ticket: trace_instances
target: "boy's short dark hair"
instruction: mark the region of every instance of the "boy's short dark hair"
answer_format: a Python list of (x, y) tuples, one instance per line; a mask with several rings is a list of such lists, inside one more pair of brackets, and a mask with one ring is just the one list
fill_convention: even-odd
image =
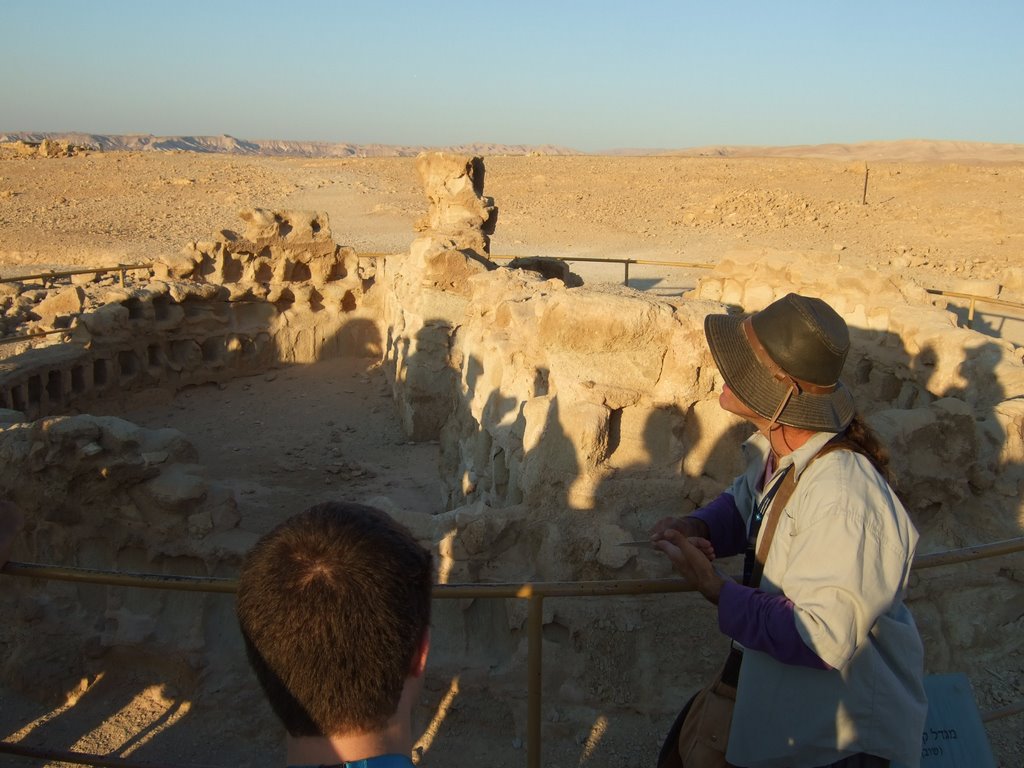
[(379, 731), (395, 712), (416, 653), (429, 626), (432, 579), (432, 556), (402, 527), (381, 511), (361, 504), (332, 502), (317, 505), (291, 518), (263, 537), (248, 555), (240, 575), (237, 597), (237, 615), (251, 664), (277, 716), (292, 736), (329, 736), (352, 731)]

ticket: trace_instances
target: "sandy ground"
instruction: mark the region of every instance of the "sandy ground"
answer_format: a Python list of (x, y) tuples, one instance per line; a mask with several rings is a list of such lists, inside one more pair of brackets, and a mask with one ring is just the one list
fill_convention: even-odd
[(437, 444), (408, 442), (391, 405), (390, 390), (382, 369), (370, 360), (339, 358), (305, 366), (291, 366), (257, 376), (237, 378), (223, 384), (188, 388), (176, 394), (164, 391), (141, 394), (122, 403), (105, 403), (111, 409), (92, 408), (93, 413), (108, 413), (154, 429), (173, 424), (193, 441), (209, 477), (229, 486), (245, 510), (245, 528), (262, 533), (280, 521), (282, 509), (300, 510), (345, 493), (362, 500), (384, 495), (400, 506), (433, 515), (443, 510), (437, 479)]
[[(912, 271), (939, 281), (946, 277), (995, 278), (1004, 265), (1016, 263), (1024, 237), (1024, 162), (962, 163), (755, 158), (487, 156), (485, 191), (499, 207), (498, 227), (492, 242), (493, 254), (622, 257), (701, 261), (714, 259), (727, 247), (748, 245), (790, 249), (843, 249), (844, 260), (885, 263), (907, 253)], [(411, 241), (413, 221), (427, 209), (411, 158), (315, 160), (172, 153), (95, 153), (68, 158), (19, 158), (0, 148), (0, 262), (4, 264), (94, 264), (98, 261), (141, 260), (180, 249), (186, 241), (238, 226), (237, 211), (247, 207), (306, 208), (328, 211), (336, 241), (366, 252), (403, 252)], [(868, 170), (868, 192), (864, 197), (865, 165)]]
[[(693, 157), (487, 156), (485, 191), (500, 209), (491, 253), (497, 256), (538, 255), (708, 263), (735, 246), (840, 252), (844, 263), (891, 265), (929, 287), (977, 293), (977, 281), (999, 281), (1007, 266), (1020, 266), (1024, 241), (1024, 153), (977, 150), (981, 160), (946, 162), (936, 158), (936, 147), (919, 141), (889, 145), (884, 160), (855, 159), (844, 146), (818, 149), (815, 157)], [(364, 252), (404, 252), (413, 236), (413, 223), (427, 209), (412, 158), (319, 159), (248, 157), (186, 153), (94, 153), (67, 158), (24, 158), (0, 147), (0, 271), (8, 275), (42, 266), (138, 263), (178, 250), (189, 240), (203, 240), (223, 229), (241, 229), (237, 211), (250, 207), (314, 209), (328, 212), (336, 241)], [(699, 271), (669, 267), (632, 265), (629, 272), (633, 287), (674, 294), (692, 286)], [(1024, 323), (994, 309), (983, 323), (1024, 344)], [(589, 281), (622, 281), (623, 267), (576, 263), (573, 268)], [(1024, 302), (1024, 296), (1002, 296)]]
[[(486, 190), (500, 210), (491, 253), (710, 262), (733, 246), (838, 251), (848, 263), (894, 265), (931, 287), (960, 289), (966, 280), (997, 281), (1007, 268), (1021, 266), (1024, 241), (1024, 162), (917, 162), (920, 152), (908, 144), (903, 160), (871, 161), (864, 201), (865, 163), (838, 152), (836, 158), (486, 157)], [(241, 228), (237, 210), (253, 207), (326, 210), (336, 241), (364, 252), (403, 253), (414, 236), (413, 223), (427, 209), (411, 158), (313, 160), (168, 153), (112, 153), (48, 159), (19, 157), (0, 148), (0, 270), (8, 275), (64, 266), (144, 262), (223, 229)], [(110, 411), (147, 426), (176, 426), (194, 442), (210, 476), (233, 487), (248, 529), (263, 531), (284, 515), (341, 492), (367, 499), (383, 494), (404, 506), (431, 514), (441, 507), (436, 481), (436, 445), (407, 443), (389, 404), (383, 373), (368, 361), (347, 360), (290, 368), (178, 393), (152, 392), (109, 406)], [(0, 708), (3, 737), (99, 753), (134, 751), (136, 759), (219, 765), (280, 763), (279, 734), (245, 730), (244, 711), (262, 702), (240, 702), (240, 712), (224, 715), (237, 731), (223, 739), (219, 723), (190, 717), (172, 688), (111, 669), (104, 682), (82, 693), (68, 709), (44, 712), (26, 702), (4, 701)], [(525, 765), (520, 703), (495, 696), (456, 696), (446, 720), (423, 756), (423, 765)], [(649, 765), (662, 726), (639, 732), (614, 724), (580, 723), (548, 710), (546, 724), (545, 765)], [(699, 270), (633, 265), (630, 284), (654, 292), (677, 293), (693, 285)], [(1019, 716), (992, 732), (1006, 750), (1005, 768), (1019, 768)], [(573, 267), (589, 281), (622, 281), (622, 267), (578, 264)], [(449, 681), (430, 680), (424, 709), (434, 711), (447, 694)]]

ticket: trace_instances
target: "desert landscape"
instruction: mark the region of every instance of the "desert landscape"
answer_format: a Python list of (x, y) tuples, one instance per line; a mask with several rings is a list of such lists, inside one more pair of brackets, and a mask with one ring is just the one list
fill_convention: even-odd
[[(718, 148), (638, 156), (524, 153), (496, 146), (481, 154), (477, 194), (453, 226), (413, 156), (317, 157), (184, 151), (53, 149), (0, 143), (0, 277), (15, 278), (51, 270), (155, 263), (152, 269), (59, 281), (30, 278), (0, 284), (6, 336), (66, 328), (68, 332), (2, 346), (4, 490), (33, 512), (11, 559), (108, 569), (232, 578), (244, 548), (283, 517), (323, 499), (343, 497), (378, 504), (404, 521), (436, 554), (444, 583), (669, 577), (669, 567), (653, 554), (616, 551), (616, 542), (640, 536), (663, 514), (688, 512), (722, 488), (736, 465), (734, 423), (711, 414), (715, 382), (702, 357), (698, 318), (720, 305), (747, 308), (792, 285), (847, 298), (844, 309), (860, 347), (848, 365), (861, 408), (872, 408), (905, 476), (923, 554), (1021, 536), (1024, 311), (999, 304), (978, 304), (973, 332), (962, 329), (969, 300), (927, 293), (929, 289), (1024, 303), (1024, 147), (923, 142), (790, 148)], [(145, 598), (128, 589), (43, 583), (4, 575), (2, 596), (14, 624), (3, 632), (0, 726), (5, 741), (179, 767), (280, 764), (281, 735), (239, 657), (230, 596), (167, 592)], [(651, 765), (672, 712), (716, 663), (726, 645), (700, 601), (686, 594), (548, 601), (545, 605), (544, 766)], [(466, 599), (438, 601), (436, 657), (420, 709), (419, 765), (525, 765), (525, 617), (522, 602)], [(910, 603), (925, 635), (930, 671), (965, 671), (982, 711), (1024, 699), (1024, 562), (1019, 554), (928, 572), (913, 583)], [(189, 378), (187, 360), (150, 341), (149, 372), (93, 397), (68, 379), (81, 404), (56, 391), (19, 401), (19, 366), (78, 342), (93, 355), (135, 318), (178, 341), (225, 322), (244, 339), (226, 353), (200, 342), (194, 354), (217, 370)], [(132, 517), (145, 507), (135, 489), (174, 463), (173, 522)], [(988, 722), (986, 731), (1001, 768), (1024, 766), (1021, 714)], [(92, 472), (91, 445), (119, 454), (122, 482), (107, 509)], [(549, 264), (504, 271), (450, 254), (488, 249), (496, 264), (536, 257), (567, 259), (582, 288)], [(278, 307), (257, 334), (206, 309), (222, 299), (236, 307)], [(624, 287), (624, 266), (571, 259), (635, 259)], [(136, 532), (123, 540), (103, 529), (120, 521)], [(177, 548), (169, 534), (180, 529), (192, 543)], [(658, 374), (648, 372), (648, 357), (666, 361)], [(31, 483), (11, 457), (31, 463)], [(64, 765), (25, 758), (21, 765)]]

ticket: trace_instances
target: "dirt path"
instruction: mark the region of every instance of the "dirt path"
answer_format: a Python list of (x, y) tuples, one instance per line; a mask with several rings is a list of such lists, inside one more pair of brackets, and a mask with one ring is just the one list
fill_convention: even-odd
[(390, 390), (383, 371), (371, 361), (339, 357), (309, 365), (293, 365), (256, 376), (235, 379), (220, 385), (187, 388), (176, 395), (160, 392), (144, 393), (111, 408), (110, 413), (149, 428), (172, 426), (182, 431), (199, 451), (198, 462), (206, 467), (209, 478), (229, 486), (238, 502), (244, 529), (262, 534), (286, 516), (322, 501), (340, 498), (363, 502), (383, 495), (403, 509), (434, 515), (442, 510), (436, 444), (408, 442), (390, 401)]

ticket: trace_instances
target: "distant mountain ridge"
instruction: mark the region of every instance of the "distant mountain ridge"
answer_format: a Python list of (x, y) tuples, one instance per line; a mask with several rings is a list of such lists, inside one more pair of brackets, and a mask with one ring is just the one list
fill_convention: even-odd
[(914, 139), (903, 140), (862, 142), (846, 144), (831, 143), (827, 144), (772, 147), (729, 146), (725, 145), (665, 151), (665, 155), (738, 158), (750, 157), (793, 158), (863, 161), (929, 161), (944, 162), (961, 161), (1006, 162), (1024, 161), (1024, 144)]
[(563, 155), (583, 154), (573, 149), (551, 145), (531, 146), (478, 143), (444, 147), (410, 146), (375, 144), (363, 144), (278, 140), (253, 140), (239, 139), (228, 135), (212, 136), (156, 136), (144, 134), (111, 135), (74, 132), (56, 133), (34, 132), (0, 132), (0, 142), (20, 141), (37, 143), (47, 139), (61, 141), (102, 151), (184, 151), (223, 154), (309, 157), (391, 157), (414, 156), (425, 150), (437, 149), (468, 154), (497, 155), (503, 154), (520, 155), (532, 154)]
[(427, 149), (486, 156), (511, 155), (549, 155), (672, 156), (738, 158), (797, 158), (860, 161), (933, 161), (1024, 162), (1024, 144), (915, 139), (837, 144), (778, 146), (746, 146), (724, 145), (674, 149), (618, 148), (595, 152), (585, 152), (557, 145), (512, 145), (489, 143), (473, 143), (441, 147), (278, 140), (246, 140), (227, 135), (213, 136), (156, 136), (148, 134), (111, 135), (76, 132), (0, 132), (0, 142), (22, 141), (36, 143), (49, 139), (105, 151), (180, 151), (235, 155), (325, 158), (364, 157), (412, 157)]

